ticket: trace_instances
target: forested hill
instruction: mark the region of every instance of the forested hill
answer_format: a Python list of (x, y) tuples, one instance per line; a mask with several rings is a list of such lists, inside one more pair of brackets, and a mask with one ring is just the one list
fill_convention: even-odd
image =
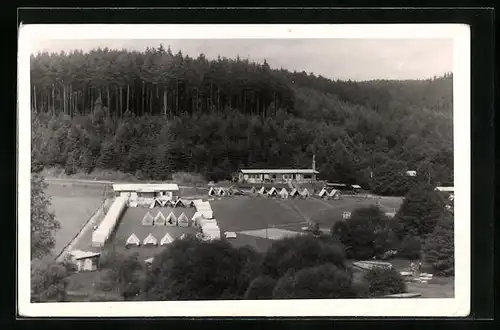
[[(143, 52), (120, 50), (99, 49), (84, 53), (79, 51), (54, 54), (42, 53), (31, 57), (31, 96), (33, 117), (32, 156), (34, 165), (61, 166), (69, 173), (79, 170), (91, 171), (95, 168), (113, 169), (132, 173), (142, 178), (166, 179), (174, 171), (189, 171), (201, 173), (214, 180), (227, 178), (240, 167), (309, 167), (314, 153), (322, 179), (357, 183), (382, 194), (402, 194), (414, 180), (424, 180), (434, 184), (451, 184), (453, 178), (452, 114), (452, 74), (425, 80), (395, 81), (382, 80), (361, 82), (336, 81), (312, 74), (271, 68), (267, 63), (255, 63), (241, 58), (209, 60), (202, 55), (192, 58), (160, 46)], [(412, 178), (404, 175), (406, 170), (418, 170), (419, 176)]]

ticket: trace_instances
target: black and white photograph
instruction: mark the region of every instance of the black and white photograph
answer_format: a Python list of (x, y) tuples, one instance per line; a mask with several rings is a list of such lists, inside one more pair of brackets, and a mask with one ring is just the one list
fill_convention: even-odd
[(470, 287), (470, 224), (469, 31), (466, 26), (449, 24), (381, 25), (308, 25), (24, 25), (19, 31), (18, 275), (19, 313), (29, 316), (464, 316), (469, 313)]

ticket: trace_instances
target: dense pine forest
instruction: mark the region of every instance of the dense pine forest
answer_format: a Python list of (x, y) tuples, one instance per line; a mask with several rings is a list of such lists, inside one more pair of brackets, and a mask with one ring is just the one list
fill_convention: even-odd
[[(292, 168), (311, 167), (311, 155), (315, 155), (321, 179), (359, 184), (380, 194), (404, 194), (414, 181), (424, 181), (433, 184), (453, 184), (452, 74), (421, 80), (390, 81), (384, 80), (360, 82), (333, 80), (307, 72), (293, 72), (240, 58), (211, 60), (202, 55), (193, 58), (161, 46), (143, 52), (122, 50), (98, 49), (87, 52), (40, 53), (31, 57), (32, 151), (33, 169), (56, 166), (64, 167), (68, 174), (82, 170), (90, 172), (97, 168), (123, 171), (145, 179), (168, 179), (173, 172), (183, 171), (200, 173), (213, 180), (227, 179), (240, 167)], [(417, 177), (405, 176), (406, 170), (417, 170)]]

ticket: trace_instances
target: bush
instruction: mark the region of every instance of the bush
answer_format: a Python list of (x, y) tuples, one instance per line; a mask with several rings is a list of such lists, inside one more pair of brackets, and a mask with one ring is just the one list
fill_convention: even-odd
[(254, 279), (250, 284), (246, 292), (245, 291), (244, 299), (250, 300), (265, 299), (272, 299), (273, 294), (273, 290), (276, 284), (276, 280), (269, 276), (259, 276)]
[(454, 230), (453, 217), (449, 215), (444, 215), (439, 221), (433, 233), (428, 236), (424, 244), (423, 251), (423, 255), (425, 263), (431, 266), (432, 270), (436, 275), (445, 276), (450, 276), (454, 274)]
[(249, 284), (242, 275), (242, 270), (248, 271), (245, 267), (253, 258), (253, 254), (247, 249), (236, 249), (229, 242), (218, 240), (205, 242), (190, 238), (181, 240), (176, 240), (156, 256), (151, 266), (151, 271), (147, 272), (145, 289), (146, 293), (145, 300), (164, 300), (231, 299), (243, 295)]
[(352, 275), (345, 269), (340, 268), (332, 264), (328, 263), (319, 266), (311, 267), (302, 269), (296, 272), (291, 271), (287, 272), (284, 276), (279, 279), (273, 291), (273, 298), (290, 299), (319, 299), (323, 298), (327, 299), (354, 298), (358, 296), (352, 283)]
[(276, 279), (282, 277), (288, 270), (297, 271), (304, 268), (318, 266), (326, 263), (330, 263), (342, 269), (346, 268), (345, 262), (344, 247), (340, 244), (336, 244), (332, 239), (322, 238), (318, 239), (310, 235), (300, 235), (293, 237), (287, 237), (274, 242), (264, 255), (262, 263), (262, 274), (271, 276)]
[(386, 295), (402, 293), (406, 292), (406, 284), (403, 278), (397, 270), (393, 269), (377, 268), (373, 268), (365, 273), (363, 279), (367, 286), (367, 293), (368, 297), (378, 297)]
[(399, 223), (399, 230), (398, 235), (401, 239), (408, 235), (424, 237), (433, 231), (439, 218), (445, 213), (444, 202), (440, 195), (436, 192), (425, 186), (414, 186), (405, 197), (404, 201), (394, 219)]
[(407, 235), (400, 243), (398, 250), (398, 257), (399, 257), (411, 260), (420, 260), (421, 256), (422, 243), (420, 238), (416, 236)]
[(31, 302), (61, 302), (66, 301), (67, 295), (66, 293), (68, 285), (68, 274), (66, 268), (54, 261), (42, 260), (35, 260), (31, 263)]
[(352, 214), (351, 218), (343, 222), (339, 221), (332, 228), (332, 234), (339, 239), (346, 248), (346, 253), (349, 258), (358, 259), (368, 259), (374, 257), (379, 257), (384, 255), (386, 251), (393, 249), (397, 244), (397, 239), (394, 230), (394, 223), (391, 219), (387, 218), (383, 212), (375, 205), (355, 210)]

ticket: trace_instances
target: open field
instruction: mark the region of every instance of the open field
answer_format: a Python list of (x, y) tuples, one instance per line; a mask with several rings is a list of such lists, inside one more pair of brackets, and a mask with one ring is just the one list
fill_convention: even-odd
[(46, 191), (47, 195), (51, 197), (51, 208), (55, 214), (58, 221), (60, 222), (61, 228), (56, 232), (55, 237), (56, 242), (53, 251), (54, 255), (58, 255), (62, 250), (79, 232), (84, 225), (94, 213), (103, 201), (103, 186), (51, 184), (51, 182)]
[(299, 224), (304, 223), (304, 219), (296, 212), (292, 209), (283, 206), (275, 200), (265, 198), (253, 197), (236, 197), (224, 199), (209, 201), (214, 211), (214, 215), (222, 231), (241, 231), (267, 228), (272, 225), (280, 227), (285, 227), (291, 224)]

